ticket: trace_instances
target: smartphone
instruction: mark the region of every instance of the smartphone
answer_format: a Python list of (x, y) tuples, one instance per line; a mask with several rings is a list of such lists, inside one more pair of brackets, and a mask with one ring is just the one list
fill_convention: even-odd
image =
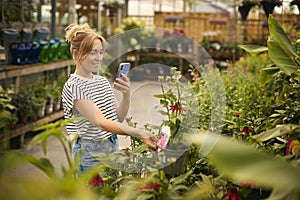
[(127, 76), (128, 76), (129, 71), (131, 66), (131, 64), (127, 62), (122, 62), (124, 63), (120, 63), (118, 71), (118, 75), (117, 77), (121, 79), (123, 79), (121, 75), (123, 74)]

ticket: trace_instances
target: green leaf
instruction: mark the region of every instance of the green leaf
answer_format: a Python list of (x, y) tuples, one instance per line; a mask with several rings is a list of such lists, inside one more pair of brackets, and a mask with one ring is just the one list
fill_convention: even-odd
[(26, 161), (30, 163), (38, 168), (48, 175), (50, 177), (55, 177), (55, 169), (51, 162), (46, 158), (37, 158), (31, 155), (23, 154), (19, 152), (11, 152), (11, 156), (13, 156), (17, 159), (21, 159)]
[(271, 59), (277, 67), (279, 67), (281, 71), (282, 71), (288, 75), (292, 75), (290, 74), (295, 73), (300, 69), (297, 65), (294, 60), (289, 57), (289, 56), (274, 39), (273, 37), (270, 37), (267, 42), (268, 44), (269, 51), (269, 55)]
[(61, 133), (60, 129), (54, 128), (52, 128), (37, 135), (30, 141), (29, 146), (31, 146), (35, 144), (40, 141), (42, 146), (43, 152), (45, 155), (47, 152), (47, 139), (51, 136), (56, 136), (58, 137), (63, 134)]
[(268, 51), (268, 48), (264, 46), (254, 45), (238, 45), (238, 47), (239, 47), (247, 52), (252, 56), (255, 56), (260, 53)]
[(163, 94), (156, 94), (152, 96), (155, 96), (153, 97), (160, 98), (164, 98), (166, 96)]
[[(287, 35), (279, 23), (274, 19), (273, 15), (269, 15), (268, 22), (270, 35), (271, 35), (283, 50), (288, 56), (289, 57), (298, 57), (296, 50), (287, 36)], [(270, 53), (270, 48), (269, 51)]]
[(288, 187), (284, 188), (278, 188), (274, 189), (270, 195), (267, 200), (278, 199), (278, 200), (282, 199), (287, 200), (299, 200), (300, 193), (299, 195), (299, 193), (300, 191), (294, 191), (292, 190)]
[(260, 76), (260, 84), (263, 85), (267, 84), (269, 82), (273, 79), (273, 75), (274, 75), (280, 71), (281, 70), (277, 67), (267, 67), (269, 68), (265, 68), (261, 70), (260, 71), (259, 78)]
[(281, 116), (281, 114), (275, 113), (270, 116), (268, 117), (272, 118), (275, 118)]
[(136, 154), (140, 154), (149, 149), (149, 145), (147, 144), (142, 144), (137, 147), (133, 149), (131, 153)]
[(286, 125), (278, 125), (274, 128), (263, 132), (257, 135), (253, 136), (257, 141), (263, 142), (271, 139), (277, 137), (282, 136), (286, 136), (284, 135), (290, 134), (294, 131), (296, 130), (300, 130), (300, 125), (290, 124)]
[(196, 137), (192, 136), (186, 140), (194, 139), (195, 145), (201, 147), (201, 151), (205, 153), (220, 173), (232, 179), (238, 183), (244, 181), (255, 184), (259, 187), (272, 188), (284, 188), (288, 186), (292, 191), (300, 191), (300, 169), (293, 166), (285, 160), (279, 157), (273, 157), (275, 156), (257, 149), (252, 145), (235, 140), (231, 138), (220, 135), (209, 133), (199, 133)]

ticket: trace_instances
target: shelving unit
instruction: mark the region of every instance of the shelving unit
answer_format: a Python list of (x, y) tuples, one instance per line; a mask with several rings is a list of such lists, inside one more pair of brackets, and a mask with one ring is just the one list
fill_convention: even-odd
[[(71, 74), (71, 68), (74, 63), (72, 59), (66, 60), (60, 60), (55, 62), (43, 63), (39, 63), (24, 65), (11, 65), (3, 66), (0, 72), (0, 79), (7, 79), (12, 78), (17, 90), (20, 86), (20, 78), (23, 76), (43, 72), (64, 68), (67, 70), (67, 74)], [(39, 119), (36, 121), (25, 124), (9, 130), (8, 133), (2, 134), (0, 138), (0, 143), (1, 143), (21, 135), (20, 141), (21, 147), (24, 143), (24, 138), (26, 133), (44, 124), (46, 124), (61, 118), (63, 117), (63, 111), (56, 111), (51, 114)]]
[(178, 66), (180, 71), (183, 72), (184, 64), (184, 60), (192, 61), (196, 63), (198, 58), (196, 53), (192, 54), (182, 53), (164, 52), (160, 51), (147, 52), (139, 51), (135, 51), (125, 54), (125, 59), (134, 62), (134, 66), (138, 66), (140, 63), (142, 57), (146, 57), (156, 59), (160, 58), (173, 59), (177, 59), (178, 61)]
[(1, 135), (0, 139), (0, 143), (2, 143), (10, 139), (14, 138), (18, 136), (21, 136), (20, 141), (21, 146), (23, 146), (24, 142), (24, 138), (26, 133), (33, 130), (38, 127), (56, 120), (62, 118), (63, 116), (63, 111), (58, 111), (44, 117), (36, 121), (25, 124), (18, 127), (14, 129), (10, 129), (7, 134), (7, 138), (6, 139), (4, 135)]
[(40, 72), (49, 71), (62, 68), (67, 68), (67, 72), (69, 75), (71, 71), (71, 67), (74, 63), (73, 60), (69, 59), (67, 60), (60, 60), (55, 62), (43, 63), (39, 63), (24, 65), (7, 65), (2, 67), (4, 71), (0, 71), (0, 80), (3, 79), (13, 78), (16, 80), (14, 80), (16, 88), (19, 88), (20, 84), (20, 77), (23, 76), (31, 74), (39, 73)]

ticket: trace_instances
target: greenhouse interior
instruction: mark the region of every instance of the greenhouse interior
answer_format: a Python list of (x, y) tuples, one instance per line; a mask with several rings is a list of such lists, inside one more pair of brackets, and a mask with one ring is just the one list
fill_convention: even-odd
[(22, 200), (55, 199), (101, 200), (112, 199), (125, 200), (148, 199), (163, 200), (182, 199), (187, 200), (210, 199), (233, 200), (300, 200), (300, 0), (0, 0), (1, 9), (0, 24), (0, 199)]

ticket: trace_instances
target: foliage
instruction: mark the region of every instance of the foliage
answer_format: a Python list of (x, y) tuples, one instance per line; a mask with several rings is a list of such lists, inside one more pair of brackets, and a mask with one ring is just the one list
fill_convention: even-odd
[(10, 127), (17, 123), (18, 119), (15, 114), (15, 106), (13, 105), (12, 98), (14, 94), (14, 91), (10, 89), (5, 89), (0, 86), (0, 144), (0, 152), (4, 149), (8, 149), (9, 147), (9, 135), (7, 131)]
[(14, 115), (15, 107), (12, 103), (12, 97), (14, 93), (14, 91), (10, 89), (4, 90), (1, 85), (0, 88), (0, 129), (5, 128), (11, 123), (15, 123), (17, 120), (16, 116)]
[[(22, 21), (31, 21), (33, 16), (33, 13), (32, 13), (34, 6), (36, 3), (31, 0), (20, 1), (14, 0), (10, 0), (12, 1), (7, 1), (3, 2), (3, 6), (5, 6), (4, 12), (5, 22)], [(23, 10), (21, 13), (20, 10), (23, 9)]]
[(31, 92), (28, 88), (22, 88), (22, 89), (14, 94), (12, 100), (12, 104), (16, 106), (16, 114), (19, 119), (23, 118), (24, 117), (26, 118), (32, 115), (33, 112), (32, 101), (33, 94)]
[[(124, 49), (138, 50), (142, 48), (140, 44), (144, 44), (147, 48), (147, 41), (151, 42), (153, 39), (153, 33), (145, 28), (146, 26), (145, 21), (141, 20), (138, 20), (131, 17), (127, 17), (123, 19), (122, 18), (122, 22), (120, 26), (115, 29), (115, 34), (120, 34), (125, 32), (125, 31), (131, 31), (129, 32), (126, 33), (130, 33), (130, 37), (128, 37), (128, 35), (124, 38), (122, 38), (123, 45), (125, 45)], [(129, 30), (134, 30), (132, 31)]]
[[(174, 75), (168, 78), (165, 83), (161, 78), (162, 93), (156, 95), (164, 109), (159, 111), (167, 118), (161, 123), (171, 127), (173, 137), (172, 141), (176, 141), (178, 134), (183, 134), (179, 141), (184, 144), (191, 145), (186, 158), (185, 169), (182, 174), (170, 177), (165, 174), (163, 169), (154, 170), (157, 163), (150, 163), (151, 160), (137, 158), (149, 153), (147, 145), (136, 143), (133, 147), (109, 156), (100, 154), (97, 158), (108, 161), (94, 167), (82, 175), (76, 176), (78, 165), (78, 158), (72, 159), (71, 153), (72, 143), (76, 138), (68, 138), (63, 132), (64, 125), (72, 120), (61, 120), (36, 129), (43, 132), (34, 137), (31, 144), (41, 143), (43, 151), (47, 154), (47, 141), (50, 136), (54, 136), (62, 143), (68, 162), (68, 167), (62, 166), (63, 172), (62, 176), (58, 176), (50, 161), (46, 158), (35, 158), (29, 155), (10, 151), (3, 155), (0, 170), (0, 176), (1, 190), (6, 191), (0, 193), (0, 198), (18, 199), (21, 195), (31, 199), (44, 199), (46, 194), (49, 199), (184, 199), (248, 199), (254, 195), (254, 200), (263, 198), (295, 200), (300, 198), (299, 169), (300, 142), (299, 107), (299, 56), (295, 50), (293, 44), (270, 14), (269, 20), (270, 36), (268, 43), (268, 47), (240, 46), (244, 49), (255, 54), (258, 60), (252, 60), (252, 56), (247, 56), (239, 61), (222, 73), (227, 98), (225, 123), (215, 129), (210, 129), (213, 103), (213, 97), (224, 98), (219, 90), (209, 91), (211, 85), (206, 85), (204, 76), (209, 77), (217, 74), (214, 70), (212, 74), (199, 73), (191, 71), (191, 81), (183, 82), (181, 74), (174, 69)], [(9, 170), (23, 161), (29, 162), (44, 172), (50, 178), (41, 180), (16, 178), (12, 183)], [(151, 172), (142, 170), (136, 173), (114, 169), (113, 163), (126, 167), (153, 167)], [(92, 186), (88, 184), (95, 175), (101, 176), (101, 186)], [(136, 165), (128, 165), (128, 161), (137, 159)], [(262, 196), (256, 191), (266, 191), (266, 196)], [(145, 125), (145, 129), (157, 128), (150, 125)], [(222, 134), (215, 134), (219, 129)], [(267, 49), (269, 57), (265, 54)]]
[[(200, 85), (194, 84), (194, 85), (189, 82), (184, 81), (183, 82), (184, 78), (181, 74), (176, 68), (172, 68), (173, 72), (173, 75), (169, 77), (166, 77), (166, 83), (163, 82), (164, 77), (159, 77), (161, 86), (162, 93), (153, 95), (155, 97), (160, 99), (160, 105), (163, 109), (157, 111), (166, 118), (161, 124), (161, 126), (166, 126), (170, 127), (171, 134), (170, 137), (169, 144), (171, 148), (180, 148), (182, 137), (184, 137), (185, 133), (192, 131), (200, 127), (202, 128), (209, 123), (207, 122), (204, 124), (199, 118), (204, 120), (207, 119), (207, 112), (199, 113), (201, 110), (198, 106), (207, 106), (208, 102), (199, 102), (200, 98), (203, 101), (207, 100), (207, 92), (203, 90), (204, 84)], [(210, 111), (207, 109), (202, 109), (206, 111)]]
[(115, 34), (119, 34), (132, 29), (142, 28), (145, 27), (145, 21), (141, 20), (137, 20), (131, 17), (127, 17), (123, 19), (122, 18), (122, 22), (120, 26), (121, 27), (119, 27), (115, 29)]

